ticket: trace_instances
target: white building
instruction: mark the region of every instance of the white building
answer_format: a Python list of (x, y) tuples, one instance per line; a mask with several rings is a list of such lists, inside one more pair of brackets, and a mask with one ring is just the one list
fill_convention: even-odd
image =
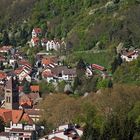
[(37, 128), (35, 124), (31, 125), (21, 123), (19, 124), (15, 124), (11, 122), (10, 123), (10, 127), (5, 127), (5, 132), (1, 132), (0, 135), (0, 140), (37, 140), (37, 136), (36, 132)]
[(16, 73), (18, 77), (20, 82), (21, 82), (25, 79), (29, 82), (31, 82), (31, 76), (30, 75), (31, 71), (31, 67), (26, 66), (22, 66), (24, 67), (21, 67), (15, 70), (15, 74)]
[(85, 73), (87, 77), (91, 77), (93, 74), (92, 70), (89, 66), (88, 68), (87, 66), (86, 71)]
[(138, 58), (139, 54), (138, 51), (134, 51), (136, 50), (128, 52), (127, 52), (121, 55), (122, 60), (128, 62), (132, 61)]
[(46, 51), (55, 50), (57, 51), (60, 47), (60, 43), (58, 41), (50, 40), (52, 41), (48, 41), (46, 45)]
[(83, 134), (83, 129), (81, 128), (77, 125), (61, 125), (63, 126), (59, 126), (56, 130), (57, 131), (52, 130), (54, 131), (47, 136), (43, 138), (38, 139), (41, 140), (70, 140), (79, 139)]

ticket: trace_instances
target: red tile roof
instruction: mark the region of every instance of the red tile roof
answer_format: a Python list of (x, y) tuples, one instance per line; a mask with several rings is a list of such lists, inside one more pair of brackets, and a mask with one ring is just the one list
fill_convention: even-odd
[(47, 65), (51, 64), (52, 62), (53, 64), (53, 60), (48, 58), (49, 59), (43, 58), (42, 60), (42, 64)]
[(32, 30), (36, 33), (42, 33), (42, 32), (41, 28), (35, 28)]
[(52, 75), (51, 71), (43, 71), (42, 74), (42, 76), (46, 78), (49, 77), (53, 77), (53, 73)]
[(106, 70), (105, 69), (104, 67), (96, 64), (92, 64), (92, 68), (95, 69), (102, 71)]
[(43, 58), (42, 60), (42, 64), (46, 65), (53, 64), (58, 62), (58, 58), (56, 57), (46, 57), (48, 58)]
[(33, 101), (30, 99), (28, 95), (24, 94), (24, 95), (20, 97), (19, 102), (20, 105), (23, 106), (30, 106), (30, 108), (33, 104)]
[(32, 39), (34, 43), (39, 43), (39, 41), (40, 41), (38, 37), (35, 37), (33, 38)]
[(15, 74), (19, 74), (23, 71), (23, 67), (21, 67), (17, 68), (14, 72)]
[[(30, 86), (31, 93), (32, 92), (39, 92), (40, 89), (38, 85), (34, 85)], [(23, 91), (23, 86), (19, 86), (18, 88), (20, 93), (21, 92)]]
[(32, 85), (34, 86), (30, 86), (31, 91), (34, 92), (39, 92), (39, 86), (37, 85)]
[(134, 51), (130, 51), (132, 52), (128, 52), (126, 55), (127, 57), (131, 57), (133, 55), (137, 53)]
[(31, 68), (31, 63), (30, 65), (29, 61), (22, 59), (24, 60), (20, 60), (19, 63), (18, 61), (19, 65), (26, 66), (30, 68)]
[(19, 99), (19, 103), (21, 106), (25, 106), (32, 107), (40, 97), (39, 93), (31, 93), (29, 94), (25, 94), (21, 95)]
[(33, 120), (29, 117), (27, 113), (26, 113), (22, 110), (14, 110), (4, 109), (0, 109), (0, 117), (2, 117), (5, 123), (9, 123), (7, 122), (12, 121), (14, 123), (18, 123), (22, 121), (26, 121), (27, 123), (32, 124), (33, 122)]

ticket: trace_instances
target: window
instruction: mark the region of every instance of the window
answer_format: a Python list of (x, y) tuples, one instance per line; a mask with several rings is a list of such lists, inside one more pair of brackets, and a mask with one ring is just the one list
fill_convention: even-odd
[(6, 103), (10, 103), (11, 102), (11, 98), (7, 96), (6, 99)]
[(7, 94), (8, 93), (12, 92), (10, 90), (6, 90)]
[(8, 103), (8, 97), (6, 97), (6, 103)]

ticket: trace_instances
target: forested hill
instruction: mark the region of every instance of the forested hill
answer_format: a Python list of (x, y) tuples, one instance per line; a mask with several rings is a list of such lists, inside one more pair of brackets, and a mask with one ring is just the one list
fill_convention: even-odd
[(28, 19), (28, 18), (31, 14), (31, 12), (33, 8), (36, 1), (37, 0), (0, 0), (0, 29), (3, 30), (9, 27), (14, 25), (12, 24), (15, 24), (23, 22), (23, 20)]
[[(31, 30), (33, 26), (38, 26), (43, 29), (47, 29), (48, 37), (53, 37), (62, 38), (64, 37), (73, 44), (75, 50), (89, 50), (95, 47), (95, 43), (99, 42), (99, 48), (105, 48), (111, 45), (117, 44), (122, 41), (126, 47), (134, 46), (139, 48), (140, 32), (140, 1), (138, 0), (5, 0), (0, 0), (0, 10), (1, 8), (0, 17), (0, 26), (1, 32), (8, 28), (8, 32), (12, 32), (16, 33), (19, 30), (25, 28), (28, 34)], [(23, 27), (23, 20), (28, 20), (28, 25)], [(21, 24), (15, 24), (20, 22)]]
[(93, 48), (98, 41), (100, 41), (100, 48), (106, 47), (112, 44), (117, 44), (120, 42), (124, 42), (125, 46), (128, 47), (132, 46), (139, 47), (140, 33), (140, 9), (139, 0), (83, 0), (46, 0), (42, 1), (39, 1), (36, 5), (33, 11), (31, 21), (32, 24), (40, 26), (44, 29), (47, 21), (47, 25), (50, 36), (61, 37), (59, 38), (65, 37), (72, 42), (74, 46), (74, 50), (89, 50)]

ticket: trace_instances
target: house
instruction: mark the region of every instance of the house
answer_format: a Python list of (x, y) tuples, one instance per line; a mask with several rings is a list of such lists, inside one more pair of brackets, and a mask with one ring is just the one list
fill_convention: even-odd
[(57, 57), (52, 57), (54, 56), (51, 57), (47, 57), (42, 59), (41, 62), (41, 63), (44, 68), (47, 67), (53, 68), (54, 67), (58, 65), (58, 61), (59, 61)]
[(67, 66), (58, 66), (54, 68), (51, 68), (51, 71), (54, 76), (54, 78), (55, 78), (61, 81), (61, 80), (68, 81), (73, 81), (76, 76), (76, 68), (69, 68), (71, 69), (67, 68)]
[(37, 131), (40, 129), (34, 124), (30, 124), (30, 125), (25, 123), (24, 125), (24, 123), (20, 123), (16, 124), (11, 121), (10, 124), (10, 126), (9, 127), (5, 127), (5, 131), (0, 133), (0, 140), (37, 140)]
[(52, 68), (49, 68), (45, 69), (42, 73), (42, 78), (46, 80), (48, 82), (52, 82), (50, 81), (56, 82), (57, 80), (60, 81), (62, 80), (67, 81), (73, 81), (76, 76), (76, 68), (72, 68), (70, 69), (66, 67), (68, 66), (56, 66)]
[(14, 71), (17, 76), (18, 77), (20, 82), (21, 82), (25, 79), (29, 82), (31, 82), (31, 76), (30, 76), (32, 69), (31, 71), (31, 67), (30, 67), (26, 65), (27, 66), (22, 66), (18, 68)]
[(106, 70), (105, 67), (95, 64), (92, 64), (91, 66), (93, 70), (105, 71)]
[(44, 137), (39, 139), (40, 140), (80, 140), (81, 136), (82, 138), (83, 132), (83, 128), (79, 127), (81, 126), (69, 124), (68, 125), (64, 125), (60, 126), (55, 130), (57, 131), (53, 130), (53, 132)]
[(42, 78), (48, 82), (49, 83), (52, 81), (54, 81), (54, 76), (51, 71), (50, 69), (47, 69), (43, 71), (42, 74)]
[(25, 109), (25, 108), (29, 109), (30, 107), (30, 110), (33, 106), (33, 101), (27, 96), (29, 95), (24, 94), (23, 95), (19, 97), (19, 106), (20, 104), (19, 108), (21, 109)]
[(129, 52), (126, 51), (122, 53), (121, 57), (123, 61), (129, 62), (134, 60), (138, 58), (139, 54), (139, 52), (135, 50), (133, 51), (127, 51)]
[(41, 28), (34, 28), (32, 31), (32, 38), (41, 36), (42, 35), (42, 31)]
[(33, 120), (29, 117), (29, 115), (22, 110), (16, 110), (8, 109), (4, 109), (0, 108), (0, 116), (3, 120), (5, 123), (9, 123), (11, 121), (16, 124), (20, 123), (21, 122), (27, 122), (29, 124), (33, 124)]
[(32, 47), (36, 47), (40, 46), (40, 39), (37, 37), (35, 37), (31, 39), (31, 45)]
[(21, 69), (21, 70), (17, 75), (19, 79), (20, 83), (21, 82), (25, 79), (29, 82), (31, 82), (31, 76), (29, 74), (31, 73), (27, 73), (24, 69), (25, 68)]
[(24, 94), (20, 95), (19, 100), (20, 109), (22, 109), (25, 108), (23, 109), (28, 108), (33, 108), (33, 106), (37, 104), (40, 100), (40, 96), (39, 93), (31, 93), (29, 94)]
[(58, 41), (52, 40), (50, 41), (48, 41), (46, 45), (46, 51), (54, 50), (58, 51), (56, 50), (60, 49), (60, 43)]

